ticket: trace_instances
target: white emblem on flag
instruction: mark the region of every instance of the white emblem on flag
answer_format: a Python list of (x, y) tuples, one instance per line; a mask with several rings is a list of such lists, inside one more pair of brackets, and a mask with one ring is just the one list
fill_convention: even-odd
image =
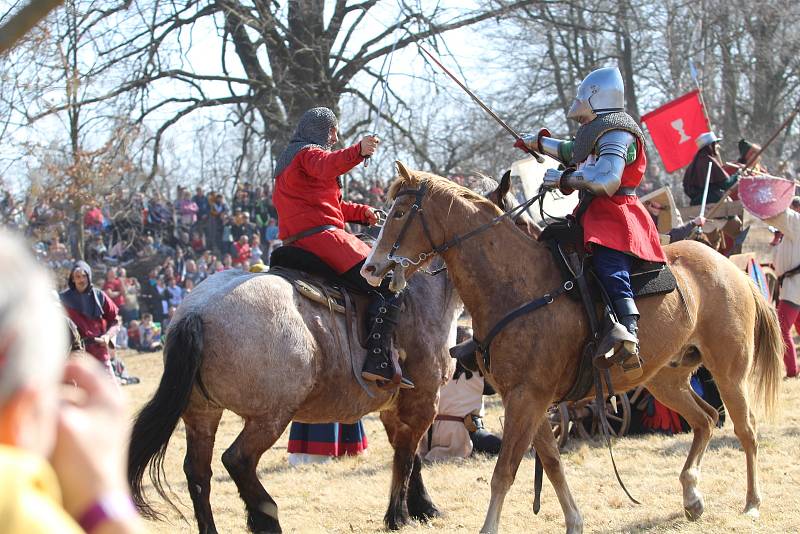
[(678, 143), (678, 145), (691, 140), (691, 137), (686, 134), (684, 130), (684, 121), (681, 117), (671, 122), (670, 124), (675, 131), (680, 134), (681, 137)]

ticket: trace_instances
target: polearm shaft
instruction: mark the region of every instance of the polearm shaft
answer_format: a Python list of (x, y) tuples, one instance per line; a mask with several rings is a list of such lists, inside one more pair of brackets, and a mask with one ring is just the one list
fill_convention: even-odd
[(465, 92), (487, 113), (499, 124), (518, 141), (524, 146), (526, 151), (536, 158), (539, 163), (543, 162), (542, 156), (525, 144), (521, 136), (485, 104), (463, 83), (442, 64), (437, 58), (418, 43), (416, 43), (419, 49), (431, 59), (446, 74)]
[[(739, 172), (740, 174), (752, 167), (761, 155), (779, 135), (793, 120), (800, 110), (800, 100), (795, 106), (793, 111), (756, 154)], [(721, 207), (723, 202), (734, 192), (738, 189), (739, 182), (738, 181), (730, 187), (711, 210), (707, 216), (708, 219), (711, 219)]]

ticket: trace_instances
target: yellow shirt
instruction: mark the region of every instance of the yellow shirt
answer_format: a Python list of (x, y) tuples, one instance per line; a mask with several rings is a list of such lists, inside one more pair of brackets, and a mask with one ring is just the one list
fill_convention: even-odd
[(45, 460), (20, 449), (0, 444), (0, 528), (4, 534), (79, 534), (84, 532), (61, 506), (61, 492), (55, 473)]

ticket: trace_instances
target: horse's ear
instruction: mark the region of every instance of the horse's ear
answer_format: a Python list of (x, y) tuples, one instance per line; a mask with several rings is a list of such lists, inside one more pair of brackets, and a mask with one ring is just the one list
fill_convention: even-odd
[(503, 174), (498, 189), (499, 198), (504, 198), (510, 189), (511, 183), (511, 178), (510, 169)]
[(398, 160), (395, 161), (395, 162), (399, 175), (403, 177), (404, 179), (409, 180), (411, 179), (410, 173), (403, 163)]

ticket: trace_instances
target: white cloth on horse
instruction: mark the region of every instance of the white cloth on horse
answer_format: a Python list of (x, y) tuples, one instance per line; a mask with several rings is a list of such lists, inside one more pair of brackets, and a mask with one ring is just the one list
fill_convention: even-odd
[[(428, 432), (424, 435), (420, 445), (420, 452), (425, 460), (432, 461), (453, 458), (466, 458), (471, 454), (473, 446), (468, 431), (462, 422), (454, 421), (434, 421), (432, 435), (432, 447), (428, 443)], [(451, 380), (441, 389), (438, 414), (463, 417), (477, 410), (483, 415), (483, 400), (484, 378), (475, 372), (471, 378), (467, 379), (466, 374), (462, 374), (457, 380)]]
[[(775, 247), (774, 256), (774, 264), (778, 276), (800, 265), (800, 214), (788, 207), (785, 211), (771, 218), (764, 219), (765, 223), (777, 227), (784, 235), (782, 241)], [(782, 283), (780, 296), (781, 300), (786, 300), (800, 306), (800, 274), (787, 277)]]

